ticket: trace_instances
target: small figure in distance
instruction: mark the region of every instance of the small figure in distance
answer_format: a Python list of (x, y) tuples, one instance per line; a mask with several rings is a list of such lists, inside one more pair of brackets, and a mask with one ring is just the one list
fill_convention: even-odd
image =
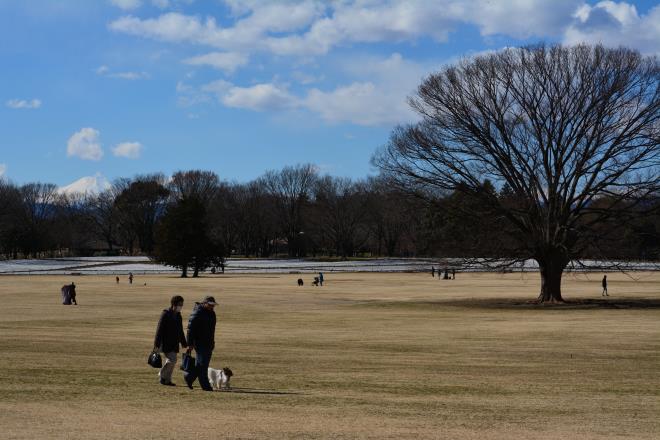
[(69, 285), (64, 285), (61, 290), (62, 300), (63, 305), (69, 305), (73, 304), (77, 305), (76, 298), (75, 285), (73, 282)]
[(70, 290), (69, 291), (70, 295), (71, 303), (75, 305), (78, 305), (76, 299), (76, 287), (74, 282), (72, 282), (70, 286)]
[(435, 277), (435, 270), (434, 266), (432, 266), (431, 271), (432, 277)]
[(604, 275), (603, 279), (602, 280), (602, 287), (603, 289), (601, 297), (602, 296), (609, 296), (607, 286), (607, 275)]
[(133, 277), (134, 279), (132, 272), (129, 272), (129, 277), (128, 275), (129, 283), (130, 284), (134, 283), (133, 282)]
[(226, 263), (222, 262), (221, 261), (220, 266), (222, 274), (226, 273), (225, 272), (225, 264)]
[(319, 277), (314, 277), (314, 280), (312, 284), (315, 286), (319, 286)]
[(454, 269), (452, 269), (452, 280), (456, 279), (455, 278), (456, 270)]
[(446, 267), (444, 271), (444, 275), (443, 279), (445, 280), (449, 280), (450, 279), (449, 276), (449, 269), (447, 268)]
[(297, 281), (298, 286), (300, 287), (304, 285), (304, 283), (303, 279), (299, 278)]
[(320, 286), (323, 286), (324, 278), (323, 273), (321, 272), (319, 272), (319, 274), (318, 278)]
[(119, 284), (120, 279), (119, 276), (116, 276), (116, 284)]

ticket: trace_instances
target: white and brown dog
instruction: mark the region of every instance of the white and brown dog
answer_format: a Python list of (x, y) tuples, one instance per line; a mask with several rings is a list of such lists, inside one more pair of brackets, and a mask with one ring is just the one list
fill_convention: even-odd
[(232, 370), (227, 367), (220, 369), (208, 368), (208, 378), (211, 385), (214, 389), (221, 390), (222, 388), (226, 389), (230, 389), (230, 380), (233, 375)]

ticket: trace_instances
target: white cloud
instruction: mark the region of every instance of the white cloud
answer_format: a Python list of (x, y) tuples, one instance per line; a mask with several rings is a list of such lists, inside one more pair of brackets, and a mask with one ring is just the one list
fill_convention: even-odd
[(27, 100), (19, 99), (11, 99), (6, 102), (6, 106), (13, 109), (37, 109), (41, 107), (42, 102), (38, 99)]
[(101, 173), (97, 173), (93, 176), (85, 176), (68, 185), (58, 188), (58, 193), (71, 195), (72, 194), (97, 194), (111, 187), (110, 182)]
[(100, 134), (98, 130), (89, 127), (87, 128), (83, 128), (79, 131), (73, 134), (69, 139), (67, 145), (67, 156), (72, 157), (78, 157), (85, 160), (92, 160), (97, 161), (101, 159), (103, 155), (103, 151), (100, 142)]
[(124, 72), (111, 72), (111, 69), (107, 65), (103, 65), (98, 67), (95, 71), (98, 75), (114, 78), (129, 80), (136, 80), (149, 79), (150, 75), (146, 72), (134, 72), (130, 71)]
[(439, 66), (416, 63), (405, 59), (397, 52), (386, 58), (368, 57), (345, 59), (338, 63), (339, 67), (351, 76), (359, 79), (348, 84), (338, 86), (330, 90), (315, 88), (305, 91), (297, 96), (289, 91), (285, 86), (273, 83), (262, 83), (247, 87), (241, 87), (222, 79), (204, 85), (197, 89), (189, 85), (181, 83), (177, 84), (177, 91), (181, 94), (180, 99), (189, 104), (205, 102), (201, 97), (215, 95), (224, 106), (259, 111), (306, 110), (318, 115), (325, 121), (331, 123), (347, 122), (362, 125), (388, 125), (417, 119), (407, 103), (407, 97), (412, 95), (424, 76)]
[[(207, 92), (215, 94), (220, 92), (210, 89), (206, 90), (202, 89), (201, 91), (192, 86), (181, 81), (178, 81), (176, 87), (176, 91), (178, 95), (177, 102), (180, 107), (190, 107), (194, 105), (211, 102), (211, 99), (207, 93)], [(219, 80), (215, 83), (225, 83), (231, 86), (231, 84), (223, 80)], [(212, 87), (213, 83), (211, 83), (206, 86)]]
[(176, 91), (179, 93), (184, 93), (193, 90), (193, 87), (187, 84), (182, 81), (178, 81), (176, 87)]
[(319, 114), (325, 121), (334, 123), (343, 122), (350, 122), (361, 125), (393, 124), (411, 119), (411, 113), (405, 102), (405, 97), (383, 95), (377, 86), (370, 82), (361, 83), (356, 82), (349, 85), (338, 87), (331, 91), (326, 92), (316, 89), (310, 91), (305, 101), (305, 107)]
[(139, 142), (124, 142), (115, 146), (112, 150), (113, 154), (118, 157), (123, 157), (131, 159), (135, 159), (139, 158), (143, 147)]
[(222, 103), (228, 107), (248, 109), (258, 111), (291, 109), (297, 105), (297, 99), (285, 89), (270, 83), (263, 83), (248, 87), (240, 87), (234, 86), (228, 89), (221, 99)]
[(178, 6), (180, 4), (191, 4), (195, 1), (193, 0), (152, 0), (151, 2), (154, 6), (159, 8), (162, 9), (166, 9), (172, 7)]
[(219, 95), (223, 95), (230, 89), (235, 86), (232, 83), (225, 80), (220, 79), (204, 85), (200, 88), (204, 92), (208, 92)]
[(108, 74), (109, 77), (122, 79), (129, 80), (134, 80), (149, 79), (150, 75), (145, 72), (120, 72)]
[[(329, 53), (333, 48), (358, 44), (388, 42), (410, 42), (429, 38), (442, 42), (446, 42), (453, 30), (466, 24), (476, 27), (485, 38), (500, 35), (523, 39), (537, 37), (569, 42), (600, 42), (613, 46), (624, 45), (637, 48), (646, 53), (658, 53), (660, 46), (660, 5), (640, 16), (634, 6), (626, 2), (602, 1), (591, 5), (582, 0), (501, 0), (436, 0), (432, 2), (395, 0), (339, 0), (330, 2), (313, 0), (268, 1), (264, 0), (223, 0), (232, 13), (221, 22), (210, 16), (188, 15), (178, 12), (163, 13), (151, 18), (124, 16), (110, 23), (108, 27), (114, 31), (167, 42), (186, 43), (213, 48), (209, 53), (184, 59), (185, 64), (210, 66), (229, 74), (246, 65), (256, 52), (295, 57), (305, 60)], [(417, 63), (395, 54), (388, 58), (357, 56), (338, 62), (347, 79), (332, 87), (317, 86), (306, 90), (299, 90), (323, 78), (298, 71), (300, 64), (295, 62), (288, 76), (297, 86), (282, 85), (278, 80), (258, 84), (240, 85), (221, 80), (200, 87), (182, 83), (177, 85), (180, 106), (209, 102), (214, 95), (224, 106), (258, 111), (277, 110), (309, 110), (330, 123), (349, 122), (365, 125), (391, 124), (416, 118), (407, 104), (407, 96), (412, 95), (424, 76), (439, 67), (439, 63)]]
[(6, 164), (2, 163), (0, 163), (0, 178), (1, 178), (5, 175), (7, 168)]
[(544, 37), (557, 37), (561, 35), (566, 27), (570, 24), (572, 15), (583, 2), (582, 0), (512, 0), (506, 1), (476, 0), (471, 8), (467, 7), (462, 12), (461, 20), (478, 26), (482, 35), (505, 35), (517, 38)]
[(417, 63), (405, 59), (397, 52), (386, 58), (364, 57), (344, 60), (343, 68), (350, 76), (360, 79), (347, 85), (342, 85), (327, 91), (314, 88), (309, 91), (304, 101), (304, 106), (321, 117), (325, 121), (333, 123), (348, 122), (360, 125), (388, 125), (415, 120), (416, 116), (407, 103), (407, 98), (414, 93), (424, 76), (439, 67), (439, 65)]
[(184, 60), (184, 63), (191, 65), (207, 65), (219, 70), (221, 70), (229, 74), (234, 72), (239, 67), (246, 65), (248, 62), (248, 56), (242, 53), (234, 52), (214, 52), (194, 57)]
[(129, 10), (136, 9), (140, 7), (142, 3), (141, 0), (110, 0), (110, 1), (114, 6), (118, 7), (123, 10)]
[(294, 71), (291, 75), (293, 79), (304, 85), (315, 83), (325, 80), (325, 75), (321, 75), (317, 76), (309, 74), (304, 72), (298, 71)]
[(436, 0), (432, 2), (420, 1), (366, 0), (329, 2), (306, 0), (276, 2), (225, 0), (232, 10), (234, 22), (226, 27), (218, 25), (215, 18), (210, 16), (202, 17), (173, 12), (163, 14), (155, 18), (142, 19), (131, 16), (121, 17), (108, 25), (114, 31), (163, 41), (191, 43), (248, 54), (259, 51), (280, 55), (305, 56), (326, 54), (335, 47), (355, 43), (365, 43), (413, 41), (426, 37), (445, 43), (453, 29), (466, 24), (476, 26), (483, 36), (503, 35), (523, 39), (532, 37), (549, 38), (565, 38), (566, 42), (585, 41), (602, 41), (607, 44), (632, 46), (648, 53), (657, 53), (660, 22), (660, 6), (656, 6), (643, 16), (639, 16), (634, 5), (626, 2), (602, 1), (592, 6), (581, 0), (516, 0), (506, 1), (480, 0)]
[[(273, 33), (287, 33), (300, 31), (313, 23), (315, 19), (321, 16), (325, 8), (321, 2), (305, 0), (300, 2), (266, 2), (251, 6), (249, 15), (239, 18), (232, 27), (220, 27), (214, 17), (202, 18), (175, 12), (165, 13), (156, 18), (142, 19), (132, 16), (122, 17), (110, 23), (109, 28), (115, 31), (168, 42), (188, 42), (234, 51), (248, 52), (260, 49), (276, 51), (278, 46), (264, 37)], [(282, 46), (281, 54), (290, 51), (286, 46)], [(319, 51), (314, 49), (314, 53)]]
[(280, 54), (324, 54), (337, 45), (356, 42), (363, 43), (412, 41), (423, 36), (429, 36), (438, 41), (446, 41), (450, 32), (455, 26), (465, 8), (458, 2), (445, 0), (432, 2), (406, 2), (386, 1), (342, 2), (335, 3), (332, 13), (317, 20), (311, 25), (309, 30), (301, 35), (271, 36), (265, 40), (268, 50)]
[(579, 8), (574, 15), (574, 21), (566, 31), (564, 37), (566, 43), (573, 44), (582, 42), (595, 43), (601, 43), (608, 46), (615, 47), (622, 45), (636, 48), (645, 53), (660, 55), (660, 5), (653, 8), (646, 14), (640, 16), (634, 6), (625, 2), (602, 1), (592, 6), (586, 4)]
[(111, 30), (158, 40), (173, 42), (190, 42), (209, 45), (213, 45), (214, 33), (220, 32), (215, 23), (215, 19), (208, 17), (204, 23), (197, 17), (184, 15), (179, 13), (167, 13), (159, 16), (157, 19), (148, 19), (142, 20), (136, 17), (130, 16), (122, 17), (110, 23), (109, 26)]
[(198, 90), (180, 82), (177, 86), (177, 91), (183, 96), (179, 97), (180, 103), (193, 104), (208, 101), (209, 95), (214, 95), (223, 104), (228, 107), (246, 109), (257, 111), (269, 111), (293, 109), (299, 105), (299, 100), (283, 86), (272, 83), (262, 83), (247, 87), (236, 86), (230, 82), (221, 79), (201, 86)]
[(228, 50), (245, 52), (264, 51), (280, 55), (318, 55), (326, 53), (336, 46), (343, 44), (412, 41), (424, 37), (430, 37), (438, 41), (447, 41), (450, 32), (463, 23), (476, 24), (484, 35), (503, 34), (519, 37), (559, 35), (569, 22), (581, 0), (514, 0), (509, 2), (486, 0), (461, 1), (457, 0), (413, 1), (373, 0), (327, 2), (308, 0), (280, 2), (226, 0), (233, 12), (235, 20), (232, 25), (224, 27), (218, 25), (214, 17), (201, 17), (175, 13), (166, 13), (154, 18), (142, 19), (131, 16), (121, 17), (108, 25), (114, 31), (170, 42), (189, 42)]
[(110, 23), (109, 28), (115, 31), (163, 41), (191, 43), (248, 54), (259, 51), (280, 55), (303, 56), (327, 54), (334, 47), (356, 43), (367, 43), (413, 41), (427, 36), (443, 43), (455, 28), (466, 24), (476, 26), (483, 36), (503, 35), (523, 39), (532, 37), (551, 38), (565, 38), (567, 42), (582, 41), (603, 41), (608, 44), (622, 44), (652, 53), (656, 52), (660, 22), (660, 6), (656, 6), (644, 16), (639, 16), (634, 6), (626, 2), (602, 1), (592, 6), (581, 0), (501, 0), (448, 0), (420, 1), (364, 0), (327, 2), (310, 0), (285, 1), (279, 2), (225, 0), (233, 14), (233, 23), (227, 26), (220, 26), (213, 16), (202, 17), (173, 12), (166, 13), (154, 18), (142, 19), (132, 16), (122, 17)]

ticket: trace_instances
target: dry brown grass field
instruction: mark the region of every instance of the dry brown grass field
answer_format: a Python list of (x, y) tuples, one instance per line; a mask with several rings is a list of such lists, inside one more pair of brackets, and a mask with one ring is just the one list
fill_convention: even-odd
[[(115, 284), (114, 277), (0, 276), (0, 332), (3, 349), (0, 358), (0, 439), (239, 439), (322, 438), (425, 439), (660, 439), (660, 273), (608, 274), (610, 298), (600, 300), (600, 274), (564, 276), (564, 298), (581, 302), (562, 306), (529, 305), (539, 288), (538, 274), (459, 274), (455, 281), (440, 281), (427, 274), (328, 274), (322, 289), (308, 285), (296, 287), (297, 275), (227, 275), (184, 280), (169, 276), (138, 276), (134, 284)], [(158, 385), (157, 371), (146, 364), (158, 316), (173, 294), (182, 294), (186, 300), (183, 316), (186, 321), (194, 301), (210, 293), (219, 301), (217, 339), (212, 367), (230, 366), (235, 373), (232, 391), (208, 393), (186, 389), (177, 366), (174, 388)], [(61, 306), (59, 287), (73, 279), (77, 283), (79, 306)]]

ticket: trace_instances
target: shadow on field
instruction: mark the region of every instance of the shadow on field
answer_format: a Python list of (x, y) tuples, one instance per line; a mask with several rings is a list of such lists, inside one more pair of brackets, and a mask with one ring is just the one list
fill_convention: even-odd
[(274, 395), (300, 395), (305, 393), (290, 391), (284, 391), (264, 389), (250, 388), (237, 388), (233, 387), (233, 388), (226, 390), (222, 390), (222, 392), (248, 394)]
[(660, 298), (635, 298), (615, 299), (611, 298), (595, 299), (584, 299), (568, 300), (563, 303), (540, 303), (536, 301), (507, 298), (471, 298), (467, 299), (428, 301), (369, 301), (361, 302), (360, 305), (369, 307), (396, 308), (435, 308), (452, 307), (494, 309), (529, 309), (533, 310), (546, 309), (550, 310), (555, 309), (561, 310), (574, 309), (580, 310), (591, 309), (660, 309)]
[[(208, 274), (200, 275), (196, 279), (226, 279), (230, 278), (251, 279), (278, 279), (282, 277), (281, 275), (272, 275), (250, 274), (235, 273), (233, 274), (212, 274)], [(179, 275), (173, 275), (169, 276), (165, 277), (171, 279), (194, 280), (194, 277), (183, 278)]]
[(660, 309), (660, 299), (651, 298), (625, 299), (609, 299), (587, 299), (567, 300), (563, 303), (539, 303), (536, 301), (522, 301), (518, 299), (478, 299), (466, 301), (460, 301), (452, 302), (452, 305), (467, 307), (492, 308), (505, 309)]

